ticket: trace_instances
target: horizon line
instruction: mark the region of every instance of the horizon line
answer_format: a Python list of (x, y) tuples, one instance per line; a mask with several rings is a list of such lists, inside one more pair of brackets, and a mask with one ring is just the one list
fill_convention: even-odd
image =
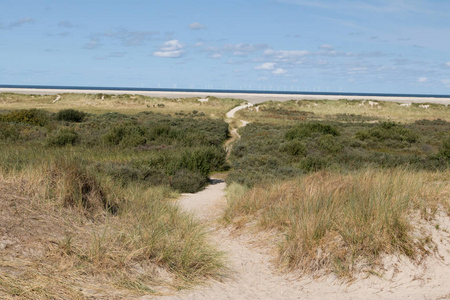
[(258, 94), (275, 94), (298, 95), (310, 95), (351, 96), (371, 96), (394, 97), (416, 97), (439, 98), (450, 98), (450, 95), (438, 94), (416, 94), (394, 93), (351, 92), (319, 92), (313, 91), (273, 90), (255, 90), (251, 89), (247, 90), (235, 89), (221, 89), (207, 88), (203, 89), (187, 88), (161, 88), (125, 87), (88, 86), (80, 86), (36, 85), (24, 85), (0, 84), (0, 88), (36, 89), (63, 90), (77, 90), (120, 91), (136, 91), (143, 92), (141, 91), (170, 92), (196, 92), (205, 93), (209, 92), (213, 93)]

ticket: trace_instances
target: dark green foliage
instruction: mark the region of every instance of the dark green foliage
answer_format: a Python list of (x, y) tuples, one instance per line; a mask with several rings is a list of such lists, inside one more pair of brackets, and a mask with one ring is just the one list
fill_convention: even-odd
[(42, 110), (36, 109), (23, 109), (9, 112), (0, 116), (0, 121), (3, 122), (20, 123), (38, 126), (44, 126), (48, 124), (49, 120), (48, 113)]
[(302, 139), (310, 137), (316, 134), (329, 134), (333, 136), (338, 136), (339, 132), (336, 127), (327, 124), (317, 123), (305, 123), (297, 126), (287, 131), (285, 135), (286, 139), (290, 140), (297, 139)]
[(450, 137), (446, 139), (442, 142), (442, 147), (440, 148), (439, 155), (440, 156), (449, 160), (450, 160)]
[[(179, 171), (182, 170), (190, 176), (190, 191), (196, 191), (203, 187), (210, 173), (227, 169), (226, 154), (223, 148), (223, 143), (228, 137), (228, 124), (224, 121), (200, 117), (200, 113), (177, 117), (149, 112), (144, 112), (134, 115), (126, 115), (118, 113), (94, 114), (85, 115), (82, 122), (75, 122), (76, 111), (64, 110), (48, 120), (45, 127), (25, 124), (24, 119), (17, 117), (27, 115), (22, 111), (2, 112), (2, 121), (0, 125), (0, 139), (2, 146), (7, 142), (10, 152), (2, 151), (0, 158), (0, 169), (5, 170), (21, 169), (36, 162), (36, 157), (45, 157), (50, 153), (66, 153), (67, 149), (58, 149), (62, 146), (71, 145), (70, 153), (87, 153), (91, 160), (87, 164), (96, 165), (96, 171), (121, 185), (138, 184), (147, 186), (168, 185), (175, 178), (175, 184), (180, 191), (187, 191)], [(36, 149), (27, 153), (24, 147), (17, 143), (26, 143), (27, 148)], [(33, 111), (48, 117), (49, 113), (37, 110)], [(26, 155), (15, 150), (15, 146), (25, 151)]]
[(48, 138), (47, 143), (50, 146), (57, 146), (74, 145), (78, 142), (79, 138), (78, 134), (73, 129), (64, 128), (59, 130), (56, 134), (52, 135)]
[(357, 123), (334, 123), (324, 122), (302, 123), (294, 127), (263, 124), (249, 124), (240, 130), (241, 139), (235, 143), (230, 157), (232, 170), (227, 178), (227, 182), (237, 182), (249, 186), (268, 181), (288, 179), (296, 175), (328, 168), (346, 170), (354, 170), (370, 166), (388, 168), (400, 166), (408, 166), (414, 169), (443, 170), (449, 167), (448, 157), (450, 146), (450, 142), (446, 142), (450, 128), (450, 123), (439, 120), (403, 125), (391, 122), (386, 122), (377, 124)]
[(293, 140), (285, 143), (280, 147), (281, 149), (281, 151), (285, 152), (292, 156), (301, 156), (305, 155), (307, 150), (306, 145), (305, 143), (297, 140)]
[(77, 110), (71, 109), (65, 109), (60, 111), (56, 114), (55, 118), (60, 121), (75, 122), (82, 122), (86, 115), (86, 113)]
[(321, 136), (318, 141), (318, 143), (321, 149), (326, 151), (329, 153), (336, 153), (343, 148), (341, 141), (332, 135), (331, 134), (328, 134)]
[(147, 186), (153, 186), (164, 185), (169, 183), (169, 178), (164, 171), (159, 169), (153, 168), (153, 169), (147, 166), (137, 166), (134, 164), (125, 164), (110, 163), (98, 166), (98, 170), (104, 172), (120, 182), (124, 185), (129, 184), (133, 182), (138, 182)]
[(0, 123), (0, 141), (16, 141), (20, 136), (20, 132), (17, 126), (16, 126), (9, 124), (4, 124)]
[(119, 145), (125, 147), (133, 147), (145, 144), (146, 142), (145, 134), (145, 130), (141, 127), (136, 125), (130, 124), (121, 124), (110, 129), (108, 133), (104, 136), (104, 140), (109, 144), (114, 145)]
[(401, 141), (405, 141), (409, 143), (413, 143), (417, 141), (418, 135), (409, 129), (405, 128), (405, 126), (398, 124), (394, 122), (383, 122), (375, 127), (364, 131), (357, 132), (355, 136), (361, 140), (383, 141), (390, 140)]
[(180, 192), (185, 193), (194, 193), (200, 190), (205, 186), (206, 186), (208, 182), (208, 178), (199, 172), (192, 171), (185, 169), (181, 169), (176, 171), (172, 177), (171, 176), (170, 183), (171, 187)]

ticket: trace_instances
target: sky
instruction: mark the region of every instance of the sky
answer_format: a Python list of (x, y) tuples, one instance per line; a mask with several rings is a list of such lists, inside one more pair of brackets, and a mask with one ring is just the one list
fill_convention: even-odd
[(130, 0), (124, 1), (86, 0), (0, 0), (0, 84), (27, 85), (84, 86), (159, 88), (224, 89), (333, 92), (435, 94), (450, 94), (450, 0), (228, 0), (224, 1), (206, 0)]

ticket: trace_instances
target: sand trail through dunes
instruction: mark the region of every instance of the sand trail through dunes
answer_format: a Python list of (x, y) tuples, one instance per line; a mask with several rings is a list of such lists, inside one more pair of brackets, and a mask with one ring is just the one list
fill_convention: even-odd
[[(386, 270), (381, 277), (373, 276), (361, 276), (350, 284), (345, 283), (332, 274), (317, 279), (307, 276), (300, 277), (294, 274), (281, 273), (273, 264), (274, 255), (268, 251), (275, 248), (268, 245), (263, 248), (254, 246), (258, 238), (248, 234), (235, 235), (229, 228), (214, 227), (214, 221), (221, 216), (226, 205), (225, 190), (226, 184), (222, 180), (213, 179), (212, 184), (202, 191), (195, 194), (185, 194), (178, 200), (178, 205), (209, 226), (209, 232), (211, 240), (218, 248), (227, 254), (227, 263), (230, 270), (229, 276), (222, 281), (211, 281), (194, 289), (182, 291), (172, 295), (158, 297), (158, 299), (308, 299), (450, 299), (450, 285), (448, 284), (450, 277), (450, 224), (449, 217), (443, 213), (439, 214), (435, 220), (441, 225), (439, 230), (429, 224), (422, 224), (432, 235), (439, 252), (431, 255), (419, 264), (415, 264), (405, 257), (387, 256), (384, 260)], [(151, 299), (148, 295), (141, 299)]]
[[(275, 255), (276, 245), (267, 244), (262, 247), (256, 247), (265, 239), (246, 233), (235, 235), (230, 228), (224, 228), (216, 225), (218, 219), (222, 217), (227, 201), (225, 195), (226, 182), (219, 179), (212, 179), (210, 185), (204, 190), (194, 194), (183, 194), (177, 203), (180, 207), (208, 226), (211, 241), (219, 249), (227, 254), (227, 265), (230, 271), (228, 276), (221, 281), (210, 281), (191, 290), (186, 290), (166, 296), (157, 297), (157, 299), (273, 299), (407, 299), (450, 299), (450, 217), (442, 212), (436, 216), (435, 223), (439, 225), (439, 229), (429, 223), (422, 222), (418, 227), (429, 232), (436, 244), (437, 252), (429, 256), (418, 264), (414, 264), (407, 257), (387, 256), (383, 259), (385, 269), (381, 276), (361, 274), (351, 284), (343, 282), (333, 274), (315, 278), (311, 276), (301, 276), (292, 273), (288, 274), (280, 272), (273, 262)], [(234, 109), (227, 114), (227, 118), (231, 119), (238, 110), (243, 109), (252, 105), (242, 105)], [(230, 142), (234, 142), (240, 138), (235, 128)], [(141, 299), (153, 299), (150, 295)], [(244, 126), (248, 123), (240, 121)]]

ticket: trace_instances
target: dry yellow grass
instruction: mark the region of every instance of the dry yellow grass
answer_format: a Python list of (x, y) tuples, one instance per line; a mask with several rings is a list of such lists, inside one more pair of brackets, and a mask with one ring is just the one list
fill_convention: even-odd
[(388, 120), (405, 123), (414, 122), (415, 120), (428, 119), (439, 119), (450, 121), (450, 107), (440, 104), (424, 104), (430, 106), (427, 108), (420, 107), (421, 104), (414, 103), (409, 106), (401, 106), (399, 102), (373, 101), (378, 104), (370, 106), (369, 101), (353, 100), (292, 100), (284, 102), (273, 102), (273, 101), (262, 103), (257, 106), (242, 110), (237, 113), (238, 118), (247, 120), (252, 122), (286, 124), (291, 124), (299, 121), (298, 116), (292, 118), (292, 114), (284, 114), (282, 110), (294, 112), (302, 112), (313, 113), (313, 115), (309, 115), (304, 118), (310, 118), (342, 121), (342, 117), (338, 116), (344, 114), (358, 116), (362, 116), (366, 121), (377, 120)]
[(124, 188), (115, 187), (113, 183), (103, 182), (85, 172), (72, 158), (47, 162), (19, 172), (6, 174), (0, 171), (0, 298), (17, 297), (21, 299), (83, 299), (91, 297), (102, 299), (124, 299), (137, 298), (145, 294), (158, 294), (190, 285), (211, 277), (219, 278), (224, 270), (220, 253), (210, 246), (205, 235), (206, 229), (170, 203), (171, 192), (167, 187), (145, 188), (135, 185)]
[(350, 277), (358, 263), (364, 263), (367, 271), (377, 266), (382, 254), (404, 254), (416, 260), (427, 253), (428, 235), (414, 235), (413, 215), (418, 210), (423, 218), (430, 219), (439, 207), (446, 207), (448, 212), (449, 198), (450, 172), (435, 173), (422, 171), (414, 172), (403, 169), (387, 170), (368, 169), (346, 174), (325, 171), (307, 175), (291, 181), (278, 183), (268, 186), (258, 186), (248, 191), (237, 185), (229, 186), (228, 207), (224, 216), (225, 220), (239, 228), (251, 222), (255, 222), (260, 230), (276, 230), (283, 237), (279, 251), (279, 263), (284, 267), (313, 273), (327, 271), (332, 271), (341, 276)]
[(83, 94), (61, 94), (58, 100), (56, 95), (33, 95), (4, 93), (0, 93), (0, 106), (5, 110), (37, 108), (55, 112), (64, 109), (70, 108), (91, 113), (97, 113), (118, 112), (126, 114), (133, 114), (144, 111), (150, 111), (165, 114), (185, 113), (187, 114), (196, 111), (210, 117), (217, 118), (225, 118), (225, 113), (242, 102), (241, 100), (231, 99), (222, 99), (210, 97), (208, 102), (202, 103), (195, 98), (172, 99), (168, 98), (157, 98), (138, 95), (127, 95)]

